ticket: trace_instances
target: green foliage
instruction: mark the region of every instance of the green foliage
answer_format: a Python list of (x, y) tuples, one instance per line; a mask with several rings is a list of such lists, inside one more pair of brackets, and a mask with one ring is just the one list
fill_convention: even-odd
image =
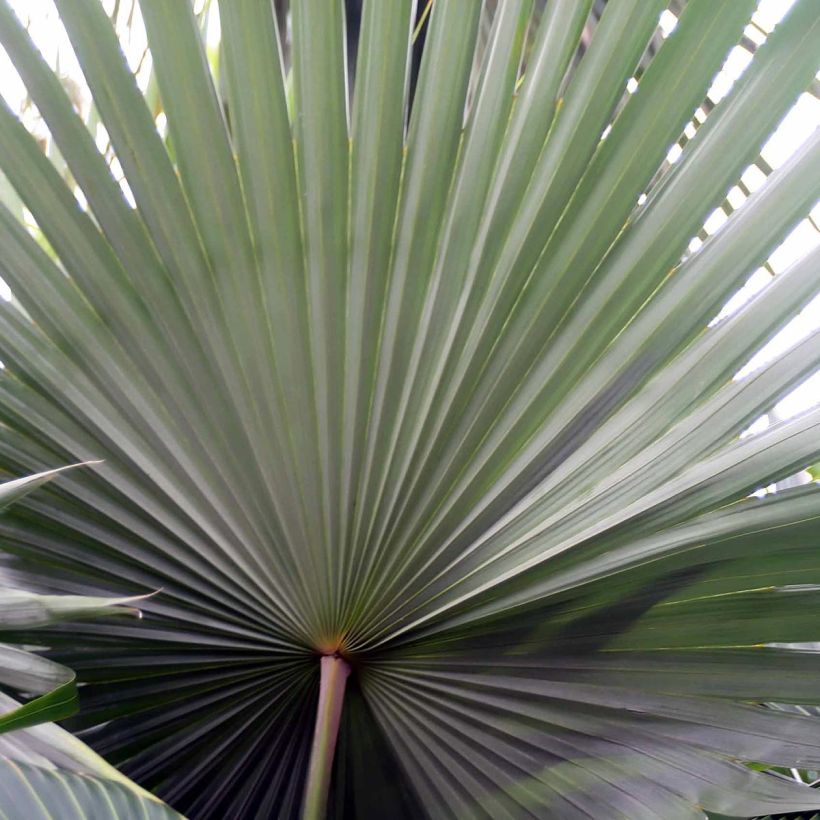
[[(0, 714), (0, 733), (68, 717), (77, 712), (77, 696), (76, 677), (73, 670), (18, 647), (2, 643), (0, 647), (0, 684), (21, 691), (40, 695), (36, 699), (5, 714)], [(45, 595), (0, 585), (0, 634), (13, 640), (15, 635), (27, 636), (28, 630), (41, 628), (66, 619), (89, 618), (126, 612), (139, 615), (139, 610), (121, 607), (144, 597), (110, 598), (75, 595)], [(52, 479), (63, 470), (57, 469), (20, 479), (0, 483), (0, 513), (9, 505)]]
[[(86, 820), (91, 817), (131, 820), (137, 816), (153, 820), (172, 820), (181, 816), (124, 776), (88, 747), (57, 725), (48, 723), (0, 734), (0, 793), (5, 816), (69, 820)], [(18, 705), (12, 698), (0, 692), (0, 708), (12, 713)]]
[[(37, 817), (85, 820), (88, 816), (103, 816), (127, 820), (138, 815), (148, 818), (170, 818), (179, 816), (125, 777), (71, 735), (48, 721), (69, 717), (77, 711), (76, 678), (72, 670), (18, 647), (0, 643), (0, 684), (29, 693), (44, 693), (22, 706), (6, 694), (0, 693), (0, 791), (4, 816)], [(134, 598), (118, 599), (71, 595), (44, 595), (0, 586), (0, 633), (14, 637), (65, 619), (88, 618), (125, 612), (139, 614), (138, 610), (121, 606), (133, 602)], [(0, 510), (54, 478), (61, 470), (54, 470), (0, 484)]]
[[(474, 0), (435, 0), (425, 27), (419, 74), (412, 79), (413, 0), (365, 0), (355, 67), (348, 67), (342, 4), (294, 0), (285, 37), (269, 2), (222, 0), (218, 91), (190, 3), (141, 0), (156, 84), (147, 103), (124, 60), (110, 20), (96, 1), (55, 0), (136, 206), (130, 204), (80, 116), (4, 1), (0, 3), (0, 35), (87, 203), (87, 209), (10, 110), (0, 109), (0, 165), (57, 257), (50, 258), (8, 209), (0, 209), (0, 271), (16, 298), (1, 305), (0, 465), (14, 475), (74, 461), (104, 460), (24, 499), (0, 521), (14, 572), (55, 592), (161, 593), (143, 602), (144, 620), (46, 628), (53, 659), (76, 668), (84, 682), (82, 711), (68, 724), (127, 774), (194, 818), (294, 816), (302, 803), (320, 688), (319, 656), (340, 655), (350, 667), (328, 800), (333, 817), (688, 818), (816, 810), (819, 793), (792, 779), (746, 766), (820, 768), (818, 718), (761, 703), (820, 704), (820, 653), (782, 648), (820, 635), (820, 493), (815, 485), (756, 500), (748, 494), (820, 459), (820, 409), (740, 440), (739, 433), (820, 364), (817, 332), (741, 382), (731, 378), (818, 290), (819, 250), (796, 263), (729, 319), (706, 325), (812, 206), (820, 186), (820, 134), (816, 134), (693, 255), (686, 247), (816, 72), (820, 21), (816, 0), (798, 0), (671, 166), (664, 161), (753, 12), (754, 0), (689, 0), (674, 31), (648, 63), (644, 56), (664, 1), (610, 0), (593, 29), (586, 25), (592, 0), (549, 2), (532, 30), (530, 0), (498, 2), (491, 26)], [(155, 126), (158, 90), (174, 155)], [(319, 714), (321, 755), (333, 750), (333, 733)], [(624, 88), (641, 64), (636, 93)]]

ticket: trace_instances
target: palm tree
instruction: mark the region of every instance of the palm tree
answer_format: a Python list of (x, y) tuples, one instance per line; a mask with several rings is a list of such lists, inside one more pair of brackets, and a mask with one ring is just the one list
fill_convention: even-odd
[[(124, 59), (110, 20), (98, 0), (55, 0), (125, 179), (118, 182), (62, 86), (2, 0), (0, 35), (72, 176), (68, 183), (9, 109), (0, 110), (0, 165), (39, 227), (39, 243), (7, 209), (0, 210), (0, 273), (12, 289), (0, 342), (0, 463), (11, 476), (96, 459), (21, 500), (0, 522), (8, 562), (22, 585), (40, 594), (145, 595), (143, 619), (48, 626), (37, 634), (83, 681), (80, 713), (65, 725), (136, 782), (192, 817), (410, 817), (687, 818), (820, 808), (818, 793), (762, 767), (820, 768), (818, 718), (765, 705), (820, 703), (820, 654), (782, 645), (818, 640), (820, 605), (820, 493), (814, 484), (759, 499), (749, 495), (820, 458), (820, 409), (741, 439), (738, 434), (820, 364), (817, 332), (743, 381), (732, 375), (820, 289), (818, 250), (795, 264), (731, 317), (707, 327), (721, 307), (813, 204), (820, 188), (820, 135), (816, 134), (694, 254), (686, 246), (817, 71), (820, 16), (817, 0), (797, 0), (727, 96), (706, 117), (673, 165), (665, 160), (754, 11), (753, 0), (689, 0), (669, 38), (654, 38), (664, 0), (609, 0), (554, 0), (530, 23), (532, 0), (489, 3), (490, 25), (478, 0), (364, 1), (354, 66), (348, 68), (344, 7), (335, 0), (294, 0), (287, 16), (260, 0), (220, 0), (220, 65), (210, 65), (190, 3), (140, 0), (167, 136)], [(411, 84), (412, 54), (424, 31), (418, 75)]]

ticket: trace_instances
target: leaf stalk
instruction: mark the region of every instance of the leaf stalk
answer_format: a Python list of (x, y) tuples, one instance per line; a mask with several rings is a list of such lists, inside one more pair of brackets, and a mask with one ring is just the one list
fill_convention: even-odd
[(303, 802), (302, 820), (323, 820), (326, 811), (331, 773), (339, 727), (346, 683), (350, 670), (349, 663), (336, 654), (322, 656), (320, 663), (320, 689), (313, 740)]

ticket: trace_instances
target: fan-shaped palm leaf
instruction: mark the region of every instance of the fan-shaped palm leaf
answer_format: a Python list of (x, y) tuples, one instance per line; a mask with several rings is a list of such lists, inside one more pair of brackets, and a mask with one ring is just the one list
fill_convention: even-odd
[[(820, 287), (817, 250), (793, 266), (731, 318), (706, 328), (727, 299), (813, 205), (820, 187), (820, 137), (816, 133), (698, 252), (684, 257), (688, 244), (817, 70), (820, 14), (816, 0), (798, 0), (669, 169), (663, 163), (754, 10), (751, 0), (689, 0), (672, 35), (643, 59), (665, 4), (659, 0), (611, 0), (589, 27), (590, 0), (553, 0), (529, 34), (530, 0), (500, 2), (475, 60), (481, 5), (473, 0), (435, 0), (425, 28), (420, 70), (409, 101), (413, 0), (364, 2), (353, 86), (349, 90), (342, 3), (296, 0), (290, 9), (287, 67), (272, 3), (220, 1), (223, 82), (218, 95), (190, 3), (140, 0), (169, 134), (164, 141), (97, 0), (56, 1), (135, 203), (132, 208), (63, 90), (5, 3), (0, 3), (0, 34), (88, 205), (84, 207), (10, 111), (0, 111), (1, 165), (54, 252), (43, 251), (11, 214), (0, 210), (0, 271), (16, 297), (3, 312), (0, 460), (14, 472), (102, 458), (97, 469), (69, 473), (0, 522), (17, 570), (49, 592), (163, 593), (145, 602), (143, 622), (49, 629), (54, 654), (88, 681), (76, 730), (123, 771), (193, 817), (269, 817), (321, 813), (325, 799), (333, 816), (688, 818), (817, 808), (818, 792), (743, 765), (820, 766), (817, 720), (754, 704), (820, 702), (820, 655), (765, 645), (818, 639), (820, 495), (814, 486), (759, 500), (747, 495), (820, 457), (820, 410), (740, 440), (738, 433), (820, 363), (817, 333), (742, 382), (731, 377)], [(646, 65), (633, 95), (623, 89), (638, 64)]]

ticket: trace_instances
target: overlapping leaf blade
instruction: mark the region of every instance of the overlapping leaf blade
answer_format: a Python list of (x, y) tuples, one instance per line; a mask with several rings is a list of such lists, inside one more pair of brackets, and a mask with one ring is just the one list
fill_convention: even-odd
[[(11, 811), (22, 816), (83, 818), (104, 813), (112, 817), (177, 817), (176, 813), (126, 778), (72, 736), (49, 721), (70, 717), (77, 709), (76, 677), (74, 671), (28, 650), (0, 643), (0, 685), (39, 696), (22, 705), (0, 692), (0, 794), (4, 814)], [(134, 598), (117, 599), (74, 595), (43, 595), (2, 586), (0, 590), (0, 630), (8, 640), (25, 630), (40, 628), (65, 619), (93, 617), (121, 612), (140, 613), (120, 605), (134, 602)], [(54, 479), (63, 470), (57, 469), (0, 484), (0, 509)]]
[[(90, 749), (67, 732), (54, 724), (44, 724), (0, 736), (0, 795), (5, 815), (49, 819), (84, 820), (89, 817), (132, 818), (180, 818), (179, 814), (129, 780)], [(13, 710), (16, 704), (10, 697), (0, 694), (0, 705), (5, 710)]]
[[(77, 689), (74, 671), (24, 648), (3, 642), (0, 646), (0, 684), (16, 691), (38, 696), (24, 705), (15, 704), (13, 709), (0, 715), (0, 734), (38, 724), (69, 717), (77, 711)], [(118, 598), (77, 595), (44, 595), (7, 586), (4, 582), (0, 587), (0, 632), (7, 642), (22, 631), (41, 628), (62, 620), (89, 618), (120, 613), (140, 614), (139, 610), (122, 606), (144, 598), (140, 596)], [(68, 467), (0, 483), (0, 513), (9, 505), (52, 480)]]

